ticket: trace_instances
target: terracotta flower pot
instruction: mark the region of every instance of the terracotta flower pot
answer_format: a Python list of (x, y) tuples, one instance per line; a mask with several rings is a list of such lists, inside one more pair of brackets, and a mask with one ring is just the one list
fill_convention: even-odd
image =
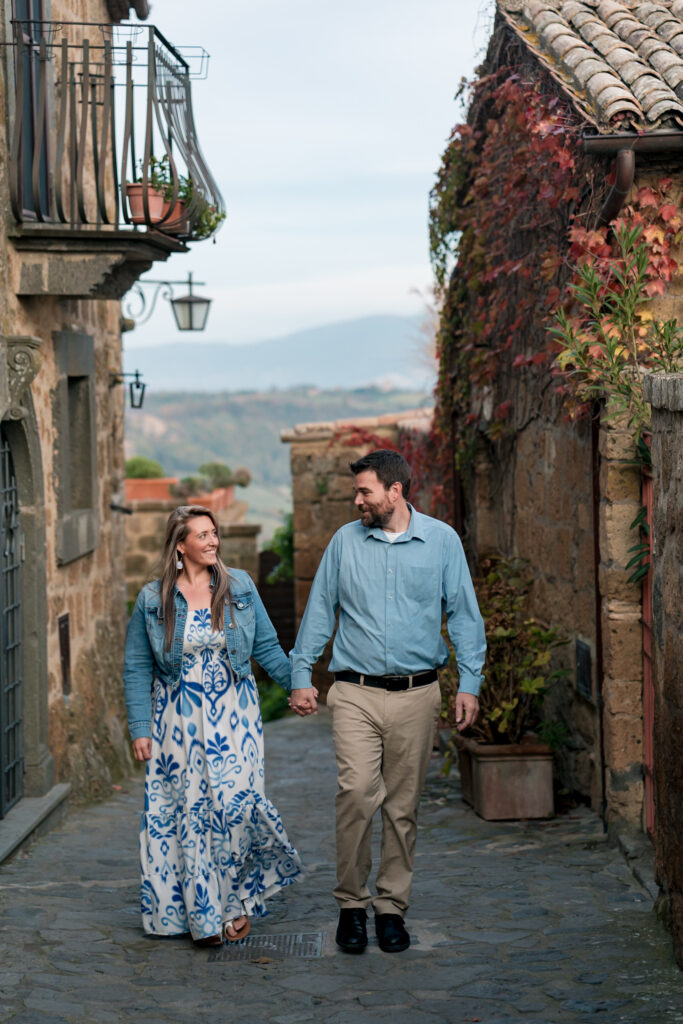
[[(143, 183), (133, 183), (125, 186), (131, 221), (136, 224), (146, 224), (143, 200)], [(163, 194), (149, 184), (148, 192), (149, 221), (153, 224), (158, 222), (162, 218), (164, 202)]]
[(184, 201), (179, 199), (175, 203), (171, 210), (171, 201), (164, 199), (162, 213), (162, 218), (166, 218), (167, 214), (170, 215), (160, 225), (160, 231), (170, 234), (190, 234), (190, 227)]
[(552, 771), (553, 759), (552, 752), (547, 745), (535, 740), (512, 745), (483, 745), (463, 737), (453, 729), (454, 742), (457, 747), (463, 799), (472, 806), (477, 814), (486, 820), (508, 820), (551, 817), (554, 812), (553, 781)]

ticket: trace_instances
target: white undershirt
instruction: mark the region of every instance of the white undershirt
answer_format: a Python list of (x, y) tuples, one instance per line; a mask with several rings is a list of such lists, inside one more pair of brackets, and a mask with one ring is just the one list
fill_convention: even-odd
[(385, 530), (381, 531), (383, 532), (391, 544), (393, 543), (408, 531), (392, 532)]

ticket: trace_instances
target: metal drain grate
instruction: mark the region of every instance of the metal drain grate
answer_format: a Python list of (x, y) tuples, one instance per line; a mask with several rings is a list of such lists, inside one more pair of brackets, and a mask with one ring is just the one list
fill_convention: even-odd
[(283, 959), (288, 957), (307, 958), (318, 958), (322, 956), (324, 932), (310, 932), (308, 933), (294, 933), (250, 935), (238, 943), (224, 943), (221, 947), (211, 951), (209, 957), (209, 962), (214, 962), (254, 960), (263, 957), (269, 959)]

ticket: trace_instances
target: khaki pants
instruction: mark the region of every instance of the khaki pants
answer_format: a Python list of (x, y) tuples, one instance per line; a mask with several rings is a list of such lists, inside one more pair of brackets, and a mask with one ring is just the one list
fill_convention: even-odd
[[(404, 915), (408, 908), (412, 881), (418, 805), (430, 758), (441, 701), (438, 682), (407, 690), (395, 692), (336, 681), (328, 694), (327, 703), (332, 712), (333, 732), (338, 771), (338, 788), (336, 803), (337, 885), (333, 893), (341, 907), (367, 907), (371, 901), (377, 914), (390, 913)], [(382, 835), (380, 864), (376, 879), (377, 896), (372, 900), (367, 882), (371, 867), (371, 829), (373, 816), (380, 807), (382, 812)]]

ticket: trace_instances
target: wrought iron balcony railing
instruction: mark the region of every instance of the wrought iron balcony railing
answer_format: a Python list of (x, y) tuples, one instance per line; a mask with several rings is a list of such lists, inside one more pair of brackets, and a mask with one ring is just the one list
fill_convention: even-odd
[(95, 230), (137, 231), (144, 228), (190, 241), (211, 236), (225, 217), (222, 197), (201, 153), (196, 133), (191, 100), (191, 68), (187, 59), (166, 41), (154, 26), (13, 21), (14, 89), (10, 96), (10, 203), (15, 220), (25, 228), (33, 224), (85, 232)]

